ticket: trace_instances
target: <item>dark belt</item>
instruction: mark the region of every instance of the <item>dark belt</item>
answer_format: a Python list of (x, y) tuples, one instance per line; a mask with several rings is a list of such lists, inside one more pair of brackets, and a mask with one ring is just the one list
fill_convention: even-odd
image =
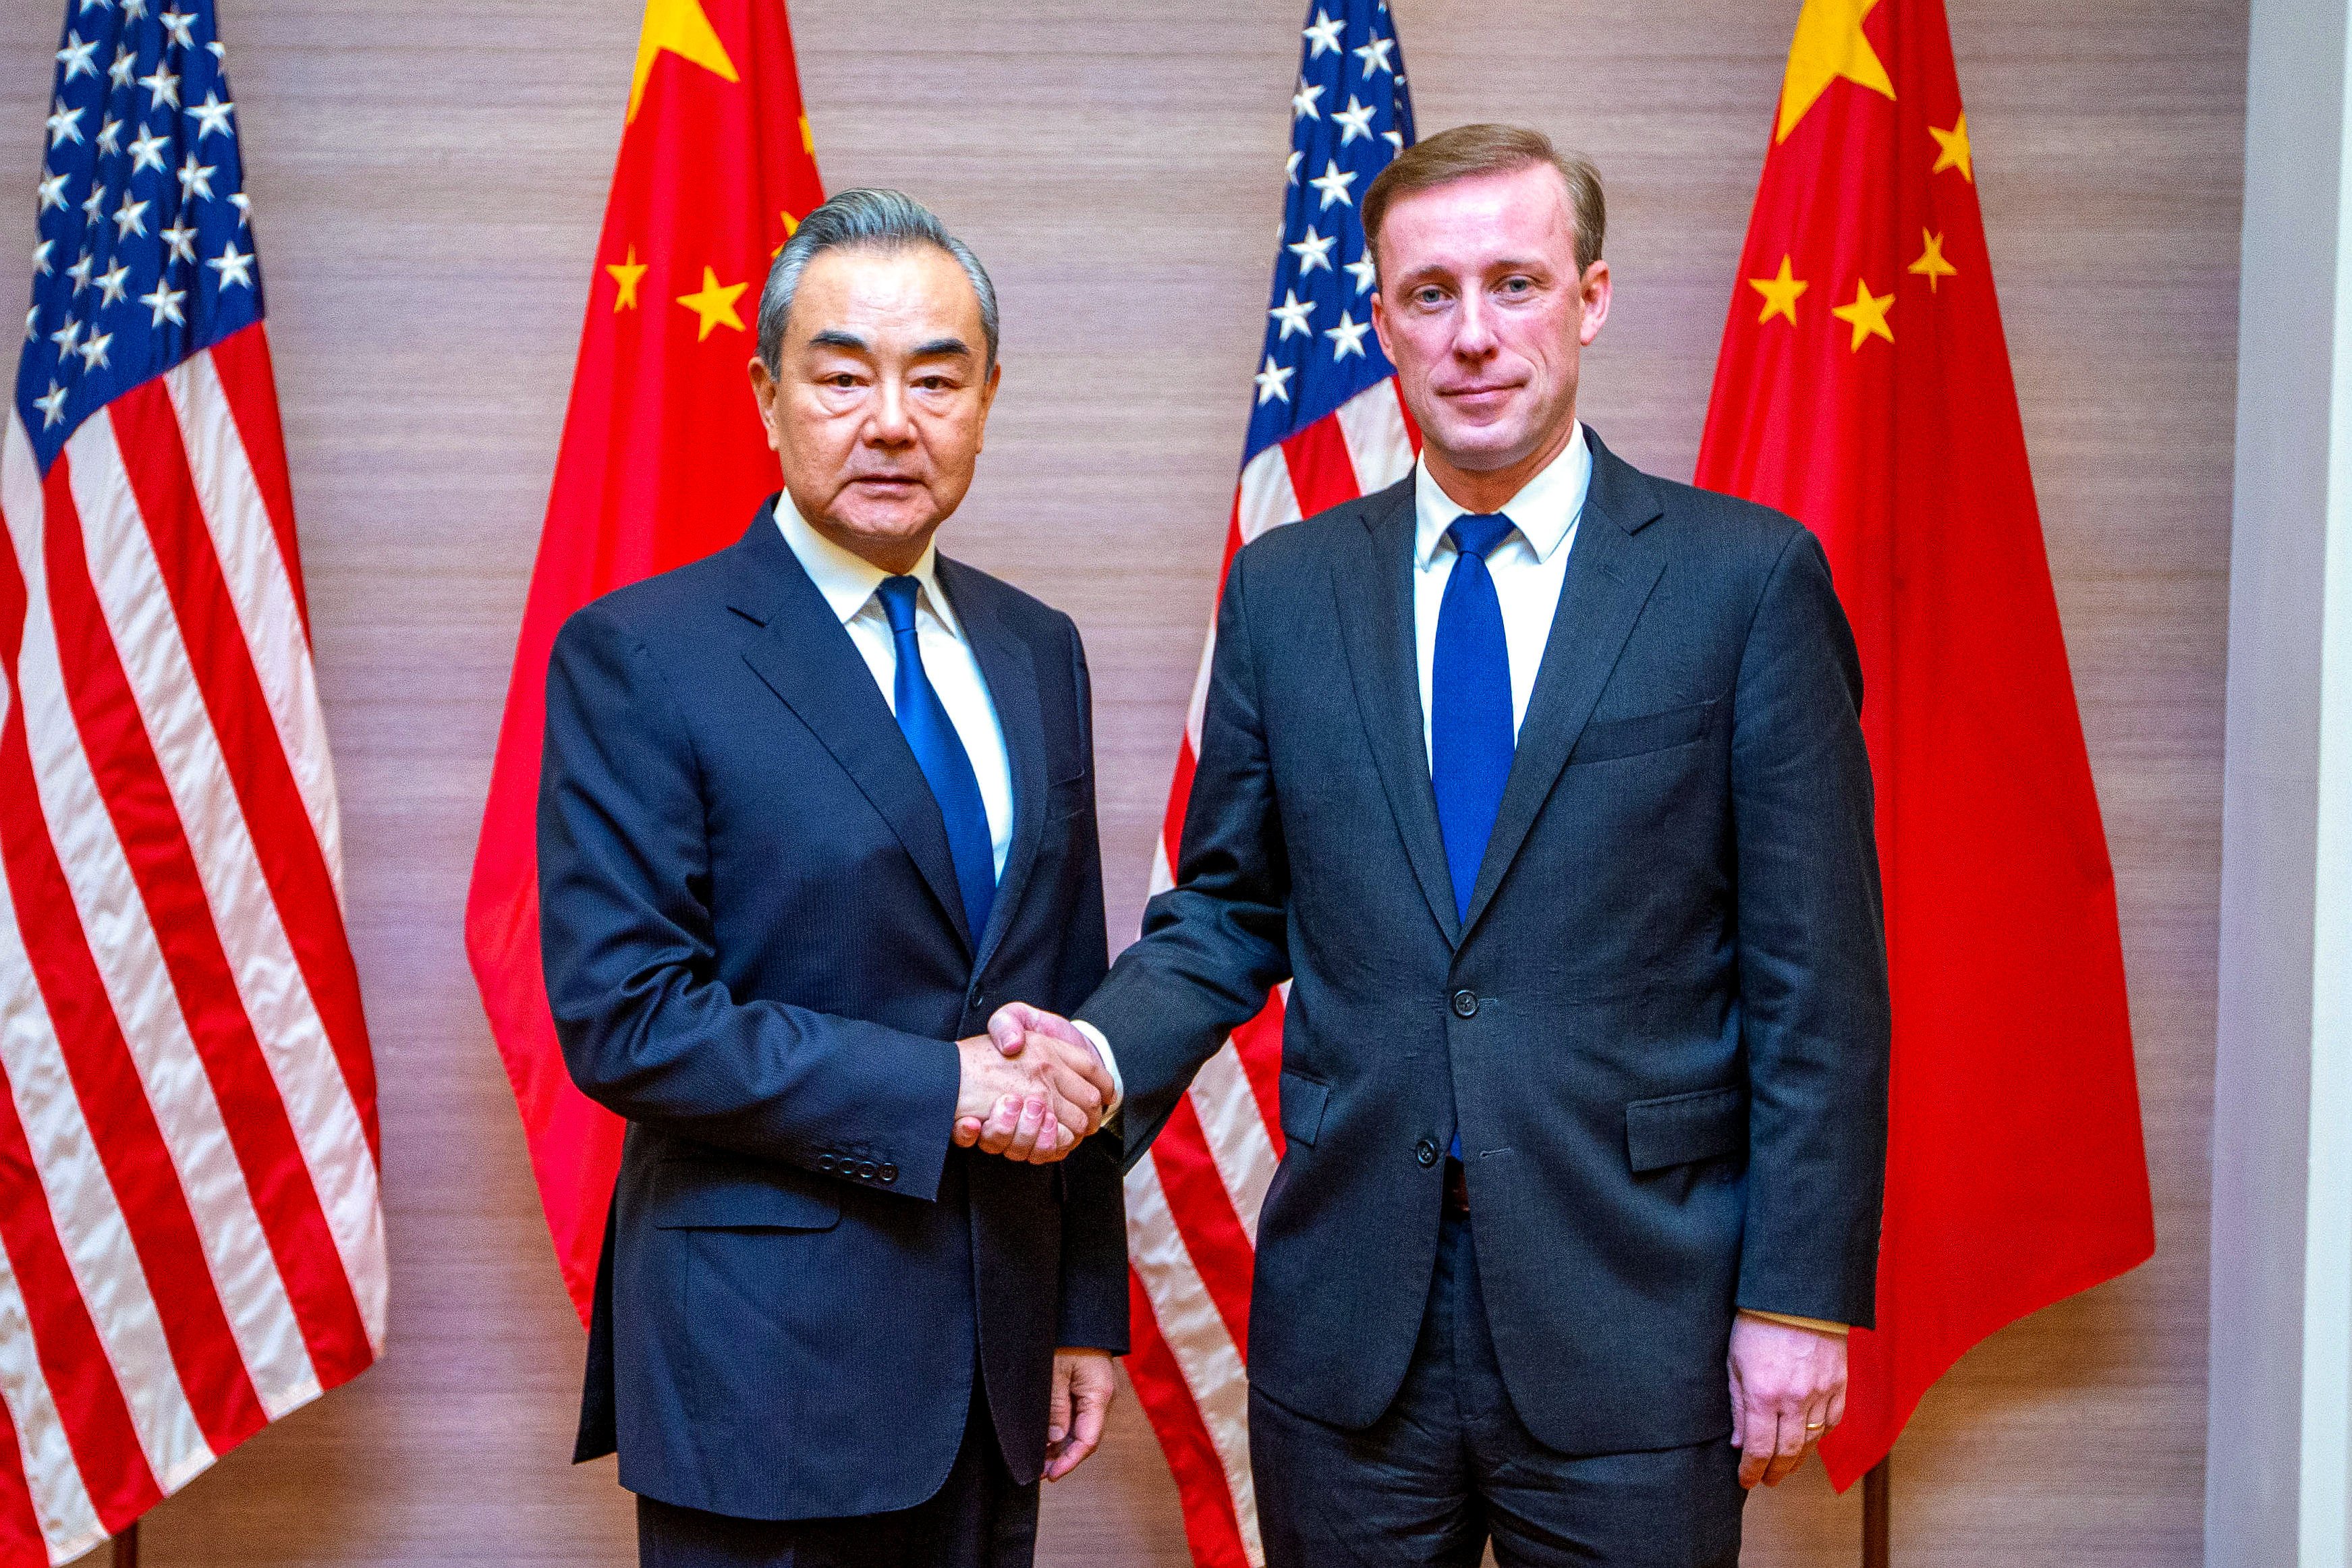
[(1465, 1167), (1460, 1160), (1449, 1157), (1445, 1160), (1443, 1193), (1443, 1204), (1446, 1212), (1465, 1215), (1469, 1211), (1469, 1199)]

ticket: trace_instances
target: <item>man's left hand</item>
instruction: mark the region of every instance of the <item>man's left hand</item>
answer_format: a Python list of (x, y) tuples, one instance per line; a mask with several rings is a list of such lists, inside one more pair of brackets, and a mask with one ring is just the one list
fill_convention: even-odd
[(1848, 1348), (1843, 1336), (1759, 1318), (1743, 1312), (1736, 1319), (1731, 1336), (1728, 1365), (1734, 1426), (1731, 1442), (1743, 1450), (1738, 1479), (1743, 1487), (1775, 1486), (1801, 1465), (1811, 1449), (1844, 1415)]
[(1044, 1479), (1054, 1482), (1073, 1472), (1097, 1447), (1115, 1390), (1115, 1376), (1109, 1353), (1094, 1349), (1060, 1349), (1055, 1354)]

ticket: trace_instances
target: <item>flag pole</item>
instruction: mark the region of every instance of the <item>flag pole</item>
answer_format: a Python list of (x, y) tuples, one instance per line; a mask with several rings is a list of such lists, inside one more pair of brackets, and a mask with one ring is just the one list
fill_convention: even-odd
[(111, 1568), (137, 1568), (139, 1553), (139, 1523), (134, 1520), (112, 1539)]
[(1864, 1479), (1862, 1568), (1890, 1568), (1889, 1530), (1890, 1521), (1890, 1454), (1867, 1471)]

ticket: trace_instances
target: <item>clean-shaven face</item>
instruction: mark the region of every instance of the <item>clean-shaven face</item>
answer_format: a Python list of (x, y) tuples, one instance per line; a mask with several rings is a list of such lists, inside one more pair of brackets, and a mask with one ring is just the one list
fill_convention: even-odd
[(1573, 220), (1564, 180), (1550, 165), (1538, 164), (1508, 173), (1461, 180), (1397, 197), (1383, 216), (1377, 256), (1381, 286), (1373, 303), (1373, 322), (1433, 458), (1458, 469), (1483, 474), (1547, 458), (1564, 447), (1573, 430), (1580, 349), (1594, 340), (1607, 313), (1610, 288), (1605, 260), (1579, 274)]
[(958, 507), (970, 487), (1000, 373), (988, 365), (978, 294), (954, 258), (933, 246), (916, 245), (896, 249), (853, 246), (822, 252), (807, 265), (795, 293), (775, 375), (755, 357), (749, 371), (771, 447), (778, 453), (784, 487), (803, 517), (822, 534), (888, 572), (913, 568), (936, 529)]

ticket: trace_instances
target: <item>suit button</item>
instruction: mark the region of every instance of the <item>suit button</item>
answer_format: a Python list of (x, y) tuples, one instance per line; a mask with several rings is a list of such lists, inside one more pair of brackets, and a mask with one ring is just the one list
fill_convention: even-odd
[(898, 1173), (895, 1164), (886, 1163), (879, 1167), (878, 1173), (879, 1180), (886, 1184), (894, 1184)]
[(1465, 1019), (1475, 1016), (1479, 1007), (1479, 999), (1473, 991), (1463, 989), (1455, 992), (1451, 999), (1451, 1008), (1456, 1016)]
[(985, 1006), (984, 991), (978, 985), (974, 985), (969, 994), (969, 1007), (975, 1012), (981, 1011)]
[(830, 1153), (821, 1153), (816, 1156), (815, 1164), (816, 1168), (820, 1173), (830, 1173), (835, 1170), (835, 1159)]
[(1438, 1152), (1435, 1144), (1432, 1140), (1425, 1138), (1416, 1143), (1414, 1153), (1417, 1163), (1424, 1168), (1433, 1166), (1436, 1163)]
[(860, 1179), (872, 1180), (876, 1177), (877, 1171), (876, 1163), (869, 1160), (858, 1163), (856, 1173)]

